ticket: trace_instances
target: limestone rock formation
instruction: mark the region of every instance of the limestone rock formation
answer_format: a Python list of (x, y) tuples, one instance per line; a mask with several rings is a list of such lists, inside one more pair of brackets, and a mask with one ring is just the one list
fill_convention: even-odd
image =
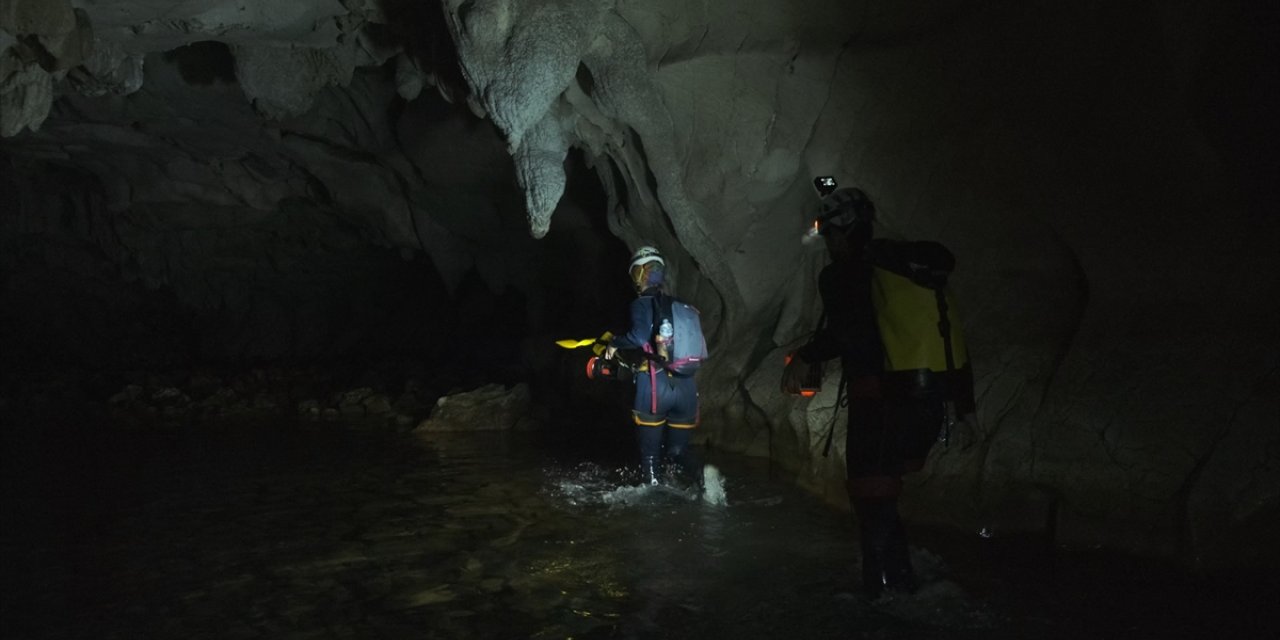
[[(1095, 35), (1081, 44), (1075, 28), (1045, 32), (1040, 11), (997, 5), (877, 8), (871, 3), (810, 2), (791, 14), (762, 5), (743, 12), (734, 4), (562, 2), (545, 9), (491, 0), (446, 3), (466, 76), (507, 138), (524, 185), (535, 235), (544, 228), (548, 194), (558, 193), (555, 157), (574, 144), (609, 157), (621, 181), (605, 182), (629, 214), (614, 226), (627, 240), (654, 235), (653, 218), (669, 217), (677, 241), (725, 303), (731, 319), (717, 337), (718, 372), (743, 381), (768, 347), (794, 341), (813, 321), (811, 283), (815, 260), (791, 240), (802, 227), (810, 176), (829, 172), (875, 193), (889, 234), (940, 239), (962, 256), (958, 283), (977, 357), (983, 413), (964, 443), (938, 452), (925, 480), (920, 516), (967, 513), (968, 526), (1055, 528), (1064, 543), (1106, 537), (1136, 548), (1172, 551), (1203, 531), (1274, 526), (1275, 504), (1230, 515), (1208, 513), (1203, 476), (1232, 440), (1274, 442), (1274, 437), (1234, 423), (1232, 407), (1251, 406), (1258, 424), (1276, 424), (1277, 406), (1264, 390), (1275, 387), (1277, 352), (1274, 332), (1260, 331), (1277, 307), (1271, 296), (1204, 287), (1231, 280), (1245, 261), (1274, 275), (1278, 264), (1249, 239), (1257, 230), (1246, 200), (1210, 202), (1230, 180), (1192, 117), (1194, 105), (1172, 87), (1195, 92), (1196, 66), (1215, 64), (1212, 49), (1190, 62), (1186, 51), (1148, 46), (1160, 36), (1137, 27), (1140, 11), (1089, 16), (1081, 7), (1060, 7), (1054, 19)], [(727, 384), (706, 394), (725, 413), (711, 417), (711, 438), (755, 447), (751, 424), (770, 424), (770, 452), (803, 471), (821, 467), (812, 413), (794, 414), (775, 406), (770, 385)], [(1204, 225), (1184, 224), (1213, 205), (1215, 241), (1237, 248), (1187, 260), (1158, 248), (1202, 243)], [(1010, 48), (1049, 65), (1040, 72), (1009, 68)], [(1161, 58), (1184, 62), (1167, 71), (1164, 88), (1143, 81)], [(1163, 28), (1185, 35), (1188, 16), (1163, 15)], [(1266, 471), (1248, 484), (1275, 488), (1278, 478)], [(1142, 185), (1179, 183), (1178, 198)], [(1114, 146), (1109, 138), (1121, 130), (1141, 142)], [(1213, 343), (1213, 354), (1186, 346)]]

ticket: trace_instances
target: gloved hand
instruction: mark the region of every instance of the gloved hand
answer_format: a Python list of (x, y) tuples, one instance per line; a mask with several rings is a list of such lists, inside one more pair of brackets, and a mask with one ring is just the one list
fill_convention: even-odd
[(609, 346), (614, 336), (610, 331), (605, 331), (596, 341), (592, 348), (593, 353), (598, 356), (602, 356), (610, 360), (616, 350)]
[(781, 385), (782, 393), (790, 395), (799, 395), (808, 375), (810, 364), (801, 358), (794, 352), (786, 356), (785, 365), (782, 376)]

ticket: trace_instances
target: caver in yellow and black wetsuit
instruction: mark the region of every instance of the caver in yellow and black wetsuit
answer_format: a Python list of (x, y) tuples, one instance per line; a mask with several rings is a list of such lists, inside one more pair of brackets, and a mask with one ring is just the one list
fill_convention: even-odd
[[(840, 356), (849, 403), (846, 451), (848, 489), (861, 532), (864, 583), (873, 595), (884, 586), (911, 590), (914, 584), (905, 531), (897, 510), (903, 474), (920, 469), (943, 424), (946, 401), (967, 385), (970, 392), (962, 412), (972, 411), (972, 380), (962, 342), (956, 332), (953, 357), (957, 372), (938, 362), (943, 344), (938, 328), (939, 314), (934, 291), (875, 264), (901, 261), (901, 254), (927, 244), (872, 240), (861, 245), (851, 244), (851, 254), (826, 266), (819, 276), (819, 289), (827, 322), (796, 355), (806, 362), (819, 362)], [(950, 397), (943, 383), (956, 378)], [(939, 244), (928, 243), (930, 249), (944, 251)]]
[(696, 383), (693, 375), (681, 375), (665, 370), (657, 359), (654, 344), (658, 314), (658, 305), (671, 299), (662, 294), (660, 288), (645, 289), (630, 305), (631, 326), (627, 332), (614, 337), (610, 345), (616, 348), (641, 350), (649, 356), (644, 367), (635, 374), (636, 391), (633, 412), (640, 455), (643, 481), (656, 484), (664, 447), (666, 456), (679, 464), (688, 481), (697, 482), (701, 477), (701, 465), (689, 444), (693, 430), (699, 422), (699, 401)]

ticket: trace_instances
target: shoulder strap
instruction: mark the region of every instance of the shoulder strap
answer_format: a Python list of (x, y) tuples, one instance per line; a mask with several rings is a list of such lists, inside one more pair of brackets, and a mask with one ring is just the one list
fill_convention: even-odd
[(675, 298), (662, 292), (658, 292), (653, 296), (654, 314), (654, 325), (655, 329), (660, 324), (662, 319), (673, 320), (673, 313), (672, 309)]
[(669, 320), (674, 324), (672, 309), (672, 297), (658, 291), (652, 298), (653, 312), (651, 329), (649, 338), (651, 355), (650, 360), (666, 367), (667, 361), (657, 354), (656, 336), (663, 319)]
[(920, 286), (936, 290), (945, 287), (949, 276), (955, 267), (955, 256), (941, 243), (930, 241), (900, 241), (885, 239), (877, 239), (869, 243), (864, 254), (866, 261), (874, 266), (910, 279)]
[(956, 370), (952, 342), (951, 324), (949, 318), (949, 310), (946, 298), (945, 290), (941, 288), (934, 289), (939, 316), (938, 328), (943, 341), (946, 366), (948, 374)]

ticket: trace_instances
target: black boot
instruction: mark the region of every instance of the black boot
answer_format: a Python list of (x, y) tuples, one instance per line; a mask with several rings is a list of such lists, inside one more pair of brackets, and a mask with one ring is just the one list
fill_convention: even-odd
[(897, 498), (856, 498), (853, 502), (855, 512), (858, 519), (862, 554), (862, 577), (864, 590), (868, 598), (875, 599), (886, 589), (910, 593), (916, 589), (916, 581), (910, 562), (904, 527), (897, 511)]
[(864, 533), (861, 545), (861, 576), (865, 597), (874, 600), (880, 596), (884, 588), (884, 554), (882, 549), (869, 542)]
[(893, 524), (885, 551), (884, 560), (884, 583), (886, 588), (893, 591), (909, 594), (914, 593), (918, 587), (918, 582), (910, 561), (909, 548), (904, 526), (897, 511), (895, 499), (892, 514)]
[(668, 436), (665, 453), (674, 464), (676, 471), (676, 480), (683, 489), (692, 492), (696, 495), (700, 495), (703, 488), (703, 464), (696, 450), (689, 441), (689, 430), (681, 429), (672, 429)]
[(882, 593), (885, 583), (884, 576), (886, 553), (889, 535), (889, 524), (886, 518), (885, 500), (878, 498), (854, 498), (853, 507), (858, 523), (861, 552), (861, 574), (864, 591), (868, 598), (875, 599)]
[(679, 469), (680, 481), (688, 491), (700, 496), (704, 490), (704, 466), (700, 459), (690, 450), (686, 450), (676, 461)]

